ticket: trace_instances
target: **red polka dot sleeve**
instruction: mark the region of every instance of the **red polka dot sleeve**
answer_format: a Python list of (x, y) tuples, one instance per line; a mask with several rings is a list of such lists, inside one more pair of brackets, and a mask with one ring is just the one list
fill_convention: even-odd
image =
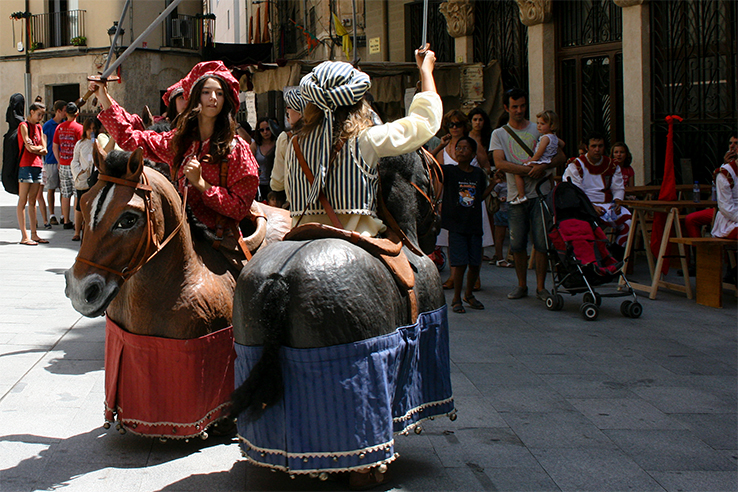
[(161, 162), (172, 165), (173, 153), (171, 146), (173, 135), (172, 131), (160, 134), (152, 131), (135, 129), (134, 125), (135, 119), (114, 101), (111, 107), (99, 113), (98, 117), (110, 134), (121, 148), (127, 151), (133, 151), (139, 147), (143, 149), (145, 158), (157, 162)]

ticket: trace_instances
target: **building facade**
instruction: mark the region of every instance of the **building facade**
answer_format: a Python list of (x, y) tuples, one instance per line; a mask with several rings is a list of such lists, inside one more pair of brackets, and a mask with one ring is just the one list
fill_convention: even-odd
[[(27, 105), (40, 95), (48, 108), (57, 98), (73, 102), (87, 91), (87, 76), (103, 72), (112, 41), (108, 32), (121, 18), (125, 0), (3, 0), (0, 4), (0, 18), (9, 20), (11, 29), (0, 29), (0, 101), (6, 101), (16, 92), (26, 94)], [(152, 31), (141, 48), (137, 50), (121, 65), (119, 82), (109, 84), (111, 95), (127, 109), (139, 113), (147, 104), (155, 115), (159, 113), (162, 93), (169, 86), (184, 76), (201, 58), (201, 48), (212, 31), (212, 20), (203, 19), (203, 5), (201, 0), (183, 0), (167, 19)], [(168, 1), (132, 0), (121, 26), (125, 32), (119, 39), (117, 55), (133, 42), (168, 5)]]

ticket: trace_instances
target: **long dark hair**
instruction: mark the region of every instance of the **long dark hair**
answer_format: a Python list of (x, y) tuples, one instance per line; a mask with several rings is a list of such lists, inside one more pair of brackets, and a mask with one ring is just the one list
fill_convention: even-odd
[(169, 102), (165, 115), (169, 122), (172, 127), (176, 127), (177, 125), (179, 114), (177, 111), (177, 98), (184, 97), (183, 93), (179, 93), (173, 98)]
[(276, 140), (281, 131), (276, 122), (268, 117), (263, 117), (258, 119), (255, 132), (253, 137), (257, 145), (262, 145), (265, 140), (261, 135), (260, 126), (262, 122), (267, 122), (272, 136), (272, 141), (276, 142)]
[(227, 157), (230, 152), (231, 143), (234, 137), (234, 127), (232, 121), (239, 103), (233, 99), (232, 92), (221, 78), (212, 75), (204, 77), (195, 84), (192, 90), (187, 106), (178, 119), (172, 143), (174, 154), (172, 175), (175, 180), (178, 175), (178, 169), (183, 163), (184, 155), (194, 141), (199, 140), (199, 124), (198, 120), (200, 100), (202, 89), (206, 81), (211, 78), (218, 81), (224, 94), (224, 101), (222, 109), (216, 118), (213, 134), (210, 139), (210, 155), (215, 163), (220, 162)]
[(481, 132), (482, 143), (485, 147), (489, 146), (490, 139), (492, 131), (492, 127), (490, 118), (488, 114), (480, 107), (474, 107), (468, 114), (469, 125), (472, 126), (473, 115), (474, 116), (478, 114), (482, 116), (483, 120), (483, 126)]

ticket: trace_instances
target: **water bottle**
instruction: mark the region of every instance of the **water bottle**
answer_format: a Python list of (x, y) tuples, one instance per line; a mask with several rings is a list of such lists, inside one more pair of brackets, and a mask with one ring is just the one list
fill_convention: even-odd
[(699, 203), (700, 201), (700, 189), (699, 182), (695, 181), (693, 189), (693, 202), (695, 203)]
[(711, 196), (710, 200), (712, 201), (716, 201), (717, 200), (716, 191), (716, 186), (714, 182), (712, 184), (711, 192)]

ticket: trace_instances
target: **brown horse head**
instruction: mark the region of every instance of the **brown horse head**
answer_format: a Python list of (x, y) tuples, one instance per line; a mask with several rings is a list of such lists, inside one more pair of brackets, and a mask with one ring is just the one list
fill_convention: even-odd
[(102, 315), (123, 284), (152, 252), (152, 247), (161, 242), (164, 236), (181, 222), (181, 204), (175, 189), (159, 173), (144, 170), (143, 152), (140, 148), (129, 155), (119, 151), (113, 151), (106, 157), (94, 146), (94, 160), (100, 172), (99, 180), (81, 199), (80, 206), (84, 220), (83, 239), (76, 263), (66, 274), (67, 285), (66, 294), (81, 314), (92, 317)]

